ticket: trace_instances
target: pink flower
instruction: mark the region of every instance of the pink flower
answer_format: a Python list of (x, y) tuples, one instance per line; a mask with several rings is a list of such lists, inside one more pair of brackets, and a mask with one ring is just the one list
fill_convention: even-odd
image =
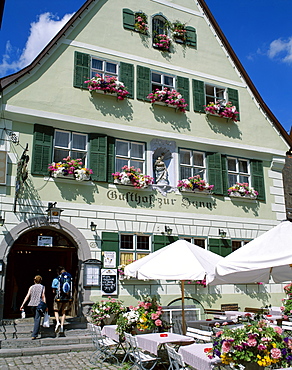
[(231, 343), (230, 343), (226, 341), (224, 341), (222, 345), (222, 352), (224, 353), (228, 353), (230, 350), (232, 346)]
[(159, 315), (155, 313), (152, 313), (151, 315), (151, 319), (154, 320), (158, 319), (159, 317)]
[(156, 319), (158, 320), (154, 320), (156, 321), (154, 322), (156, 326), (162, 326), (162, 321), (160, 319)]
[(271, 356), (273, 359), (277, 359), (281, 358), (281, 350), (278, 348), (272, 348), (271, 351)]
[(247, 341), (247, 343), (249, 347), (253, 347), (257, 346), (257, 340), (254, 338), (249, 338)]
[(282, 328), (281, 328), (277, 326), (275, 327), (274, 328), (275, 332), (279, 333), (277, 334), (282, 334), (283, 331)]

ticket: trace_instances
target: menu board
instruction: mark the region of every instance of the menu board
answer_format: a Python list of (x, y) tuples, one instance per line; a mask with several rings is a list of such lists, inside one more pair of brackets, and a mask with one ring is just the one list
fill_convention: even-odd
[(101, 288), (102, 294), (107, 295), (116, 295), (117, 293), (117, 269), (102, 269), (101, 272)]

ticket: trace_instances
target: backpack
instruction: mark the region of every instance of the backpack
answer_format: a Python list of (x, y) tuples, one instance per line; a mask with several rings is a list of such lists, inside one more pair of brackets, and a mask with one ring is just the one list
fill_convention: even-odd
[(59, 282), (58, 288), (57, 290), (56, 301), (72, 301), (72, 278), (71, 274), (67, 272), (63, 272), (58, 278)]

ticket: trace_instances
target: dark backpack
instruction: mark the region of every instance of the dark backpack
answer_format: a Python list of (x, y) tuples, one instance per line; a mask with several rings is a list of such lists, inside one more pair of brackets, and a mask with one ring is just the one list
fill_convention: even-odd
[(59, 282), (59, 285), (57, 290), (56, 301), (71, 301), (72, 299), (72, 278), (71, 274), (67, 272), (63, 272), (58, 278)]

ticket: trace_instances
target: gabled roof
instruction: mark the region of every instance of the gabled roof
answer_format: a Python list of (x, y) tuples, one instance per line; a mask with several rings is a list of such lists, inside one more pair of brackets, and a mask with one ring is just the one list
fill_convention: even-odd
[[(246, 82), (261, 107), (266, 113), (277, 128), (288, 144), (292, 147), (292, 138), (286, 131), (271, 111), (264, 101), (248, 75), (228, 41), (222, 31), (210, 10), (205, 1), (206, 0), (197, 0), (215, 30), (222, 43), (228, 52), (237, 68)], [(30, 65), (15, 73), (0, 79), (0, 92), (4, 89), (32, 70), (51, 50), (61, 38), (65, 35), (66, 31), (72, 27), (76, 19), (80, 18), (85, 10), (87, 10), (90, 5), (97, 0), (87, 0), (82, 6), (70, 19), (51, 41), (47, 45), (33, 61)]]

